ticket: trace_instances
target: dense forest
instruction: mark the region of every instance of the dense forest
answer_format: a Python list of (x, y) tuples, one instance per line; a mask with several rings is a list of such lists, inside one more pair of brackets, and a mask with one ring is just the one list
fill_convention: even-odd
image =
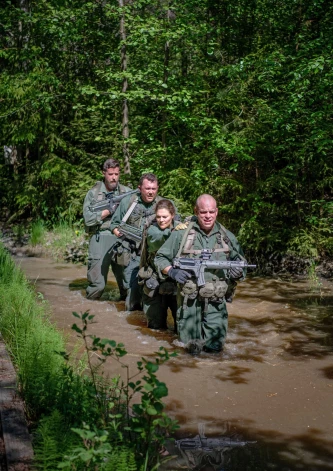
[(123, 166), (123, 182), (135, 187), (141, 174), (150, 170), (158, 175), (161, 185), (160, 195), (171, 197), (184, 215), (189, 214), (196, 197), (204, 192), (214, 195), (218, 201), (222, 222), (238, 235), (247, 252), (269, 255), (290, 251), (303, 256), (333, 256), (332, 202), (333, 84), (333, 3), (322, 0), (195, 0), (79, 0), (0, 0), (0, 139), (3, 150), (0, 157), (0, 199), (7, 219), (40, 218), (51, 223), (59, 219), (80, 220), (84, 195), (100, 175), (102, 162), (108, 157), (120, 158)]

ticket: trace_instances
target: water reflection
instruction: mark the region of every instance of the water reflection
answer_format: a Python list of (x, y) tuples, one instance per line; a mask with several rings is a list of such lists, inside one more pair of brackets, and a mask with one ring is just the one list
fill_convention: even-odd
[(256, 440), (244, 438), (250, 433), (250, 426), (246, 429), (236, 428), (229, 422), (220, 423), (221, 435), (205, 437), (205, 423), (198, 423), (198, 434), (191, 436), (178, 436), (174, 442), (167, 443), (167, 450), (172, 458), (161, 466), (161, 471), (173, 471), (180, 469), (199, 471), (266, 471), (270, 470), (287, 471), (328, 471), (333, 469), (333, 460), (332, 443), (322, 438), (320, 432), (312, 428), (307, 434), (299, 435), (287, 440), (281, 434), (269, 431), (261, 433), (260, 438), (255, 436)]

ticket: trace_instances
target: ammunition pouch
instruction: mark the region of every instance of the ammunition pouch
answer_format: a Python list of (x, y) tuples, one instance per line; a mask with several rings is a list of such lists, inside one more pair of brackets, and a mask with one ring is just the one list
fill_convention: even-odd
[(166, 281), (162, 283), (161, 283), (159, 287), (159, 294), (164, 295), (175, 295), (176, 293), (176, 285), (174, 282), (170, 281)]
[(150, 277), (144, 280), (142, 280), (143, 282), (143, 291), (147, 296), (151, 298), (157, 295), (159, 290), (159, 282), (157, 278), (157, 274), (153, 273)]
[(132, 253), (131, 246), (126, 242), (128, 241), (121, 241), (123, 242), (118, 242), (113, 246), (112, 253), (112, 258), (115, 263), (121, 266), (126, 267), (128, 266), (132, 258)]
[(187, 309), (187, 305), (188, 299), (194, 300), (197, 297), (198, 293), (197, 284), (191, 279), (190, 279), (186, 281), (184, 285), (182, 285), (182, 289), (180, 293), (184, 298), (183, 303), (183, 309), (185, 310)]
[(212, 298), (214, 294), (215, 290), (215, 288), (214, 283), (210, 282), (207, 282), (204, 286), (200, 288), (199, 292), (199, 296), (202, 298)]
[(199, 291), (199, 297), (203, 300), (211, 302), (221, 303), (227, 293), (228, 285), (224, 280), (215, 280), (217, 281), (207, 282)]
[[(153, 274), (154, 273), (152, 268), (149, 266), (144, 266), (142, 267), (141, 267), (138, 273), (138, 277), (142, 280), (145, 280), (151, 277)], [(139, 283), (142, 284), (144, 283), (140, 281)]]
[(182, 287), (181, 294), (183, 297), (187, 297), (189, 299), (194, 299), (197, 297), (198, 293), (198, 291), (196, 283), (192, 280), (190, 279), (189, 281), (188, 279)]

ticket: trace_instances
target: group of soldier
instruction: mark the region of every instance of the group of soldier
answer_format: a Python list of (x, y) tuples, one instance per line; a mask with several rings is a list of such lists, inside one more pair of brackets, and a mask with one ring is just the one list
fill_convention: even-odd
[[(203, 194), (196, 201), (193, 216), (182, 221), (173, 202), (158, 195), (158, 179), (153, 173), (146, 173), (141, 176), (137, 191), (119, 184), (120, 172), (119, 162), (110, 158), (103, 164), (103, 181), (99, 181), (88, 192), (84, 201), (83, 212), (86, 229), (90, 235), (87, 276), (89, 284), (86, 291), (87, 298), (100, 299), (106, 284), (110, 266), (119, 287), (120, 299), (125, 301), (125, 309), (130, 311), (143, 309), (149, 327), (153, 329), (166, 329), (169, 308), (174, 320), (174, 330), (178, 334), (180, 342), (190, 353), (199, 353), (202, 349), (208, 352), (220, 352), (223, 348), (228, 328), (228, 317), (226, 302), (231, 302), (238, 281), (244, 279), (246, 263), (242, 250), (235, 236), (217, 221), (218, 210), (216, 201), (211, 195)], [(201, 282), (197, 279), (199, 268)]]

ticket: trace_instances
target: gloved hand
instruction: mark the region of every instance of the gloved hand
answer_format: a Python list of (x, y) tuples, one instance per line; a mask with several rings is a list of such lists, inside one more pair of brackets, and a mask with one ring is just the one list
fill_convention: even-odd
[(170, 268), (170, 269), (168, 272), (168, 276), (173, 279), (177, 282), (183, 284), (189, 279), (191, 278), (191, 274), (188, 272), (179, 268)]
[(232, 267), (229, 272), (230, 276), (231, 279), (236, 280), (240, 279), (243, 275), (243, 269), (240, 267)]

